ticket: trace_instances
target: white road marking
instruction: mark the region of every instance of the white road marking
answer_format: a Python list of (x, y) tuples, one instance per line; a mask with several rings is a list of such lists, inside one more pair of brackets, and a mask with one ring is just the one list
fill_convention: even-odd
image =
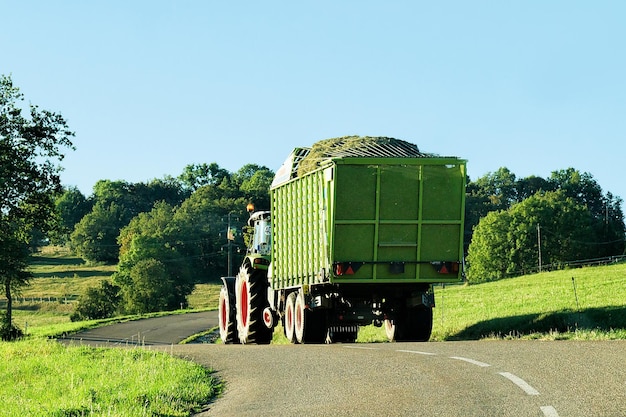
[(543, 413), (545, 417), (559, 417), (559, 416), (555, 408), (551, 406), (542, 406), (540, 408)]
[(427, 352), (420, 351), (406, 350), (395, 350), (398, 352), (404, 353), (408, 353), (424, 355), (429, 355), (433, 356), (438, 354), (435, 353)]
[[(515, 375), (508, 372), (500, 372), (499, 374), (512, 382), (529, 395), (540, 395), (539, 392), (525, 381)], [(450, 359), (460, 360), (481, 367), (490, 367), (490, 364), (468, 358), (456, 356), (451, 356)], [(540, 409), (545, 417), (559, 417), (559, 416), (555, 408), (551, 406), (541, 406)], [(437, 353), (409, 350), (397, 350), (395, 352), (416, 354), (430, 356), (436, 356)], [(361, 346), (343, 346), (343, 348), (369, 350), (379, 350), (378, 348)]]
[(461, 360), (480, 367), (488, 367), (492, 365), (486, 363), (471, 359), (462, 357), (452, 356), (454, 357), (449, 357), (452, 359)]
[(539, 395), (539, 392), (522, 379), (513, 374), (506, 372), (500, 372), (499, 374), (508, 379), (515, 384), (529, 395)]

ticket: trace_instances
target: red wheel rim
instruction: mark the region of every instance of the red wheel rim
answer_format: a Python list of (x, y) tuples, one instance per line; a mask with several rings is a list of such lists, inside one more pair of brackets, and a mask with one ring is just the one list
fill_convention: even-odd
[(226, 306), (226, 301), (224, 300), (222, 300), (221, 305), (221, 322), (220, 322), (222, 330), (225, 330), (227, 325), (227, 316), (228, 312)]
[(296, 313), (296, 318), (295, 325), (297, 329), (303, 328), (302, 327), (302, 306), (300, 303), (296, 302), (296, 310), (295, 315)]
[(264, 310), (263, 315), (264, 325), (265, 323), (266, 327), (270, 328), (272, 323), (272, 319), (271, 314), (268, 310)]
[(242, 325), (247, 328), (248, 316), (248, 297), (247, 282), (243, 280), (241, 287), (240, 297), (241, 303), (241, 317)]
[(292, 327), (293, 321), (293, 314), (292, 307), (291, 309), (289, 305), (287, 308), (287, 328), (288, 328)]

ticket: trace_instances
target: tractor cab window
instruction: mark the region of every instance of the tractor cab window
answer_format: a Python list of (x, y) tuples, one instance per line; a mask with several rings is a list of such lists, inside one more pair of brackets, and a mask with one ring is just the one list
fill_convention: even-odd
[(252, 248), (254, 253), (257, 253), (263, 255), (270, 255), (271, 249), (271, 221), (268, 219), (261, 219), (254, 222), (254, 235)]

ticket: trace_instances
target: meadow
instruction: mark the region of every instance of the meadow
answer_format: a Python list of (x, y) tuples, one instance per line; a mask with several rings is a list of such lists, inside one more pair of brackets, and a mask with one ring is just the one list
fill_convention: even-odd
[[(220, 392), (221, 384), (212, 374), (211, 370), (190, 362), (175, 358), (168, 354), (138, 347), (123, 349), (113, 349), (63, 345), (55, 341), (53, 336), (117, 321), (137, 319), (139, 317), (123, 317), (110, 320), (90, 321), (71, 323), (69, 318), (81, 294), (90, 286), (98, 286), (101, 280), (110, 278), (117, 268), (109, 265), (90, 265), (64, 251), (46, 252), (34, 256), (31, 269), (34, 276), (29, 287), (25, 288), (16, 298), (14, 308), (14, 323), (27, 332), (27, 339), (15, 342), (0, 342), (0, 380), (11, 382), (0, 385), (1, 416), (129, 416), (133, 415), (188, 416), (200, 410)], [(212, 293), (217, 286), (201, 285), (190, 299), (197, 300), (195, 307), (202, 309), (217, 304), (217, 296)], [(5, 308), (6, 300), (0, 299), (0, 309)]]

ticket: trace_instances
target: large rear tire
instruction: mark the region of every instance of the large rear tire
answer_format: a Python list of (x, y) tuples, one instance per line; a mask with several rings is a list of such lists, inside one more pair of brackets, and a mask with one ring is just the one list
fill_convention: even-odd
[(265, 271), (252, 269), (247, 263), (241, 267), (236, 279), (235, 291), (236, 295), (236, 313), (237, 329), (240, 342), (244, 344), (254, 343), (261, 344), (267, 344), (271, 342), (272, 334), (272, 330), (266, 327), (263, 320), (263, 310), (268, 306), (267, 297), (268, 284)]
[(238, 340), (237, 326), (235, 316), (231, 307), (232, 305), (232, 301), (229, 295), (227, 287), (225, 285), (221, 288), (219, 296), (218, 315), (220, 337), (223, 343), (230, 344)]

